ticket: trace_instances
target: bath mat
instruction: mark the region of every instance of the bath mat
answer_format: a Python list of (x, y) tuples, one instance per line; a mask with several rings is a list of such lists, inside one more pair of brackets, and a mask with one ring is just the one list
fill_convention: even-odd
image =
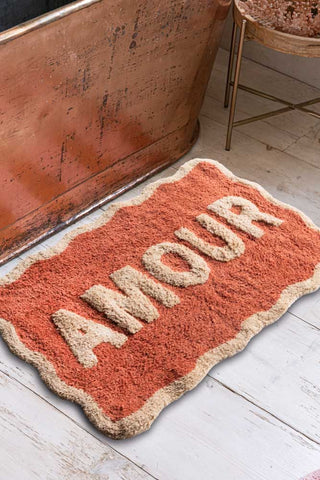
[(146, 430), (164, 407), (198, 384), (213, 365), (243, 349), (252, 337), (265, 326), (277, 320), (298, 297), (316, 290), (320, 285), (320, 230), (301, 212), (276, 200), (258, 185), (236, 177), (220, 164), (211, 160), (199, 159), (187, 163), (173, 176), (148, 186), (140, 196), (129, 202), (114, 204), (92, 225), (80, 228), (65, 236), (55, 249), (26, 259), (9, 275), (0, 280), (0, 332), (13, 352), (36, 367), (46, 384), (60, 396), (80, 404), (91, 421), (102, 431), (113, 438), (128, 438)]

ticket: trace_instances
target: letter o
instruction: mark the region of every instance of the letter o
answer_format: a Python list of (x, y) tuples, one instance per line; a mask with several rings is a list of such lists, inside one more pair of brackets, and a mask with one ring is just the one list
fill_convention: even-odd
[[(187, 247), (176, 243), (164, 242), (150, 247), (145, 253), (142, 258), (142, 262), (145, 268), (157, 279), (173, 286), (181, 287), (185, 287), (194, 285), (203, 284), (207, 281), (210, 273), (210, 269), (204, 259)], [(162, 263), (161, 259), (164, 254), (168, 254), (171, 253), (179, 256), (189, 264), (190, 270), (186, 272), (176, 271), (169, 266)]]

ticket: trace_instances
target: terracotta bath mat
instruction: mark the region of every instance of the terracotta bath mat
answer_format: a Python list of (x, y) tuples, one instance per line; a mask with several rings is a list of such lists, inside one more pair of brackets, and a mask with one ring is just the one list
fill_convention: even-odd
[(60, 396), (79, 403), (91, 421), (106, 434), (115, 438), (126, 438), (145, 431), (164, 407), (198, 384), (213, 365), (243, 349), (251, 338), (265, 326), (277, 320), (298, 297), (315, 290), (320, 286), (320, 230), (301, 212), (274, 199), (260, 186), (236, 177), (221, 165), (213, 161), (200, 159), (187, 163), (174, 176), (148, 186), (140, 196), (130, 202), (114, 204), (94, 225), (78, 229), (65, 237), (52, 252), (28, 258), (9, 275), (0, 281), (0, 331), (13, 352), (36, 367), (49, 387)]

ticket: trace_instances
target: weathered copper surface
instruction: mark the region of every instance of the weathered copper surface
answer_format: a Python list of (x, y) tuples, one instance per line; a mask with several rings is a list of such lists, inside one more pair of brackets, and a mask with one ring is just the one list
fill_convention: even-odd
[(79, 212), (152, 170), (174, 161), (189, 149), (194, 139), (195, 126), (230, 1), (212, 0), (164, 0), (160, 3), (154, 0), (103, 0), (99, 2), (79, 2), (87, 7), (68, 11), (68, 6), (57, 11), (57, 19), (50, 13), (48, 23), (44, 17), (34, 21), (0, 34), (0, 153), (0, 260), (47, 232), (59, 226)]

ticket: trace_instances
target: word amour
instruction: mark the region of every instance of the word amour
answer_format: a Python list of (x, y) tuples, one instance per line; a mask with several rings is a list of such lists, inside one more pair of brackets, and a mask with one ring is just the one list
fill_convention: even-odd
[[(80, 297), (128, 333), (135, 334), (143, 327), (142, 321), (150, 323), (159, 317), (158, 311), (148, 297), (152, 298), (169, 309), (180, 303), (180, 298), (171, 290), (130, 266), (126, 266), (110, 274), (110, 277), (123, 294), (100, 285), (94, 285)], [(183, 244), (164, 242), (152, 246), (143, 254), (142, 263), (145, 269), (157, 280), (173, 287), (186, 287), (205, 283), (209, 279), (210, 269), (204, 258)], [(92, 349), (106, 341), (118, 349), (129, 339), (126, 335), (69, 311), (62, 309), (52, 315), (52, 319), (78, 361), (87, 369), (96, 365), (98, 361)], [(203, 254), (217, 261), (228, 262), (242, 255), (245, 250), (244, 241), (231, 230), (207, 214), (202, 214), (196, 217), (197, 222), (210, 233), (224, 241), (224, 246), (213, 245), (200, 238), (192, 231), (183, 227), (174, 232), (177, 238), (187, 243)], [(236, 196), (226, 196), (207, 206), (208, 210), (223, 218), (232, 226), (256, 238), (262, 237), (264, 230), (252, 222), (261, 222), (275, 226), (281, 225), (282, 220), (261, 211), (249, 200)], [(186, 261), (189, 266), (188, 271), (177, 271), (162, 262), (163, 255), (170, 253), (176, 255)], [(235, 213), (232, 207), (238, 207), (240, 212)]]

